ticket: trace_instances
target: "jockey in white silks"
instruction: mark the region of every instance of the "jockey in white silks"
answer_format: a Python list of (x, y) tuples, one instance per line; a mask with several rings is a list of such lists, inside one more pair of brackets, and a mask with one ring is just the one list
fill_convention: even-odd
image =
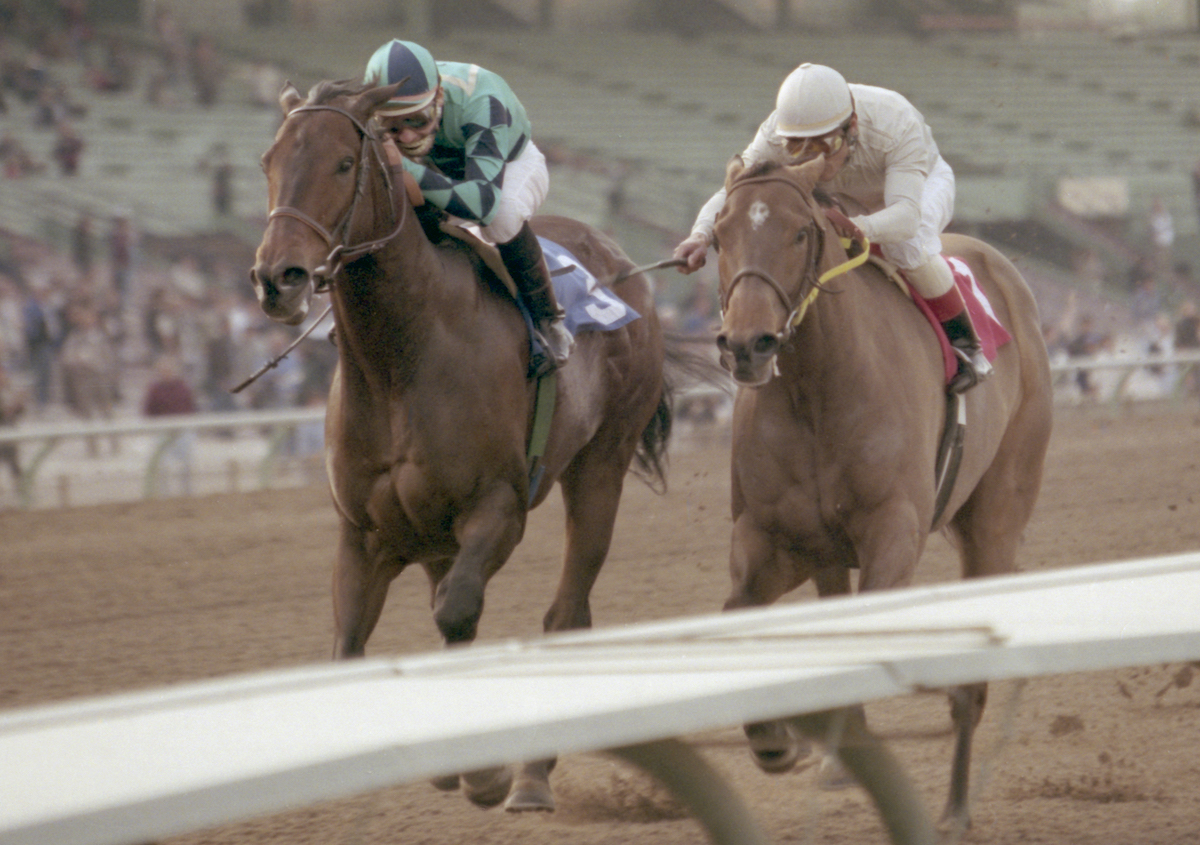
[[(955, 176), (940, 152), (921, 113), (901, 95), (885, 88), (849, 83), (833, 68), (805, 63), (790, 73), (779, 89), (775, 110), (767, 117), (741, 156), (747, 166), (764, 161), (791, 165), (825, 156), (820, 180), (830, 193), (844, 194), (857, 200), (869, 212), (848, 218), (834, 208), (825, 213), (841, 237), (866, 237), (881, 247), (884, 258), (898, 266), (929, 305), (959, 355), (959, 373), (951, 387), (962, 391), (989, 376), (992, 371), (948, 264), (941, 254), (940, 234), (950, 222), (954, 210)], [(727, 197), (723, 187), (703, 205), (688, 237), (675, 249), (675, 258), (685, 261), (680, 272), (690, 273), (704, 265), (715, 221)]]

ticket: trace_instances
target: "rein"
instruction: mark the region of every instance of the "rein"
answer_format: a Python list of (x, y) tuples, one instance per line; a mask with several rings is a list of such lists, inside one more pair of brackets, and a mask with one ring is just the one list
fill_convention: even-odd
[[(794, 329), (800, 325), (809, 308), (823, 288), (825, 283), (862, 265), (868, 260), (870, 243), (864, 235), (860, 241), (848, 238), (839, 238), (840, 245), (848, 252), (856, 243), (861, 251), (853, 257), (821, 273), (811, 284), (811, 289), (799, 303), (793, 306), (791, 297), (783, 287), (769, 272), (757, 267), (744, 267), (733, 276), (722, 298), (721, 309), (723, 313), (737, 284), (749, 277), (758, 278), (774, 290), (790, 313), (780, 334), (785, 341)], [(809, 225), (815, 236), (810, 242), (802, 283), (816, 276), (819, 264), (824, 253), (825, 232), (817, 222), (815, 214)], [(813, 209), (809, 196), (792, 180), (777, 175), (764, 175), (745, 179), (734, 184), (727, 193), (749, 184), (768, 182), (781, 182), (791, 187), (799, 193), (806, 207)]]
[[(303, 223), (320, 236), (330, 250), (323, 265), (315, 271), (321, 277), (313, 292), (318, 293), (327, 292), (332, 286), (334, 277), (341, 272), (345, 260), (352, 260), (368, 253), (379, 250), (398, 235), (406, 222), (408, 204), (396, 200), (394, 183), (380, 151), (380, 140), (358, 118), (346, 110), (330, 105), (306, 105), (295, 108), (285, 116), (285, 121), (300, 112), (332, 111), (347, 117), (359, 132), (362, 139), (359, 171), (352, 202), (344, 217), (335, 228), (339, 235), (335, 243), (335, 235), (307, 213), (291, 206), (277, 206), (268, 214), (268, 222), (279, 217), (289, 217)], [(391, 218), (396, 221), (395, 228), (385, 237), (348, 247), (344, 242), (359, 201), (365, 192), (368, 149), (380, 165), (389, 199)], [(276, 366), (329, 315), (333, 308), (330, 304), (323, 313), (300, 335), (280, 353), (230, 391), (236, 395)]]
[[(333, 278), (341, 272), (344, 263), (380, 249), (397, 236), (406, 222), (407, 208), (405, 202), (397, 203), (394, 184), (380, 149), (380, 139), (353, 114), (337, 106), (318, 104), (300, 106), (287, 113), (285, 121), (302, 112), (330, 111), (343, 115), (352, 122), (362, 138), (359, 169), (353, 200), (341, 221), (330, 231), (305, 212), (291, 206), (277, 206), (268, 214), (268, 223), (278, 217), (289, 217), (303, 223), (320, 236), (330, 250), (323, 265), (315, 271), (322, 277), (316, 288), (317, 293), (325, 292), (332, 284)], [(365, 193), (369, 150), (380, 166), (389, 200), (391, 217), (396, 222), (394, 229), (386, 236), (351, 246), (344, 244), (359, 201)]]

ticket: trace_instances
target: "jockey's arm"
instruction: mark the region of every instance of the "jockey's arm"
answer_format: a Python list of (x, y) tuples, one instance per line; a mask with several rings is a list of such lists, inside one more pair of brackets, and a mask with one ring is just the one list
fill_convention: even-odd
[(404, 168), (413, 175), (426, 201), (456, 217), (477, 222), (486, 227), (494, 218), (499, 206), (500, 190), (497, 186), (500, 181), (505, 163), (502, 158), (485, 155), (472, 156), (468, 153), (463, 180), (452, 179), (435, 168), (405, 158)]
[(850, 218), (873, 244), (898, 243), (915, 237), (921, 220), (921, 207), (920, 202), (926, 178), (924, 173), (906, 169), (889, 170), (885, 178), (884, 193), (884, 207), (878, 211), (870, 214), (857, 216)]
[(918, 113), (913, 110), (911, 114), (902, 114), (898, 123), (891, 125), (889, 134), (893, 140), (884, 153), (885, 168), (883, 190), (883, 207), (873, 213), (857, 216), (851, 219), (873, 243), (885, 244), (906, 241), (916, 236), (921, 220), (922, 197), (933, 160), (937, 159), (937, 152)]

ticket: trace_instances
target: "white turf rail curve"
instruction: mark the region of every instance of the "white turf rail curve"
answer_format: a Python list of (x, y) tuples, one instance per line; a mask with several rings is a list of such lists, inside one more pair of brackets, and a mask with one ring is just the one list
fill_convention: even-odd
[(111, 845), (145, 841), (404, 782), (557, 754), (605, 749), (965, 683), (1200, 659), (1200, 613), (1180, 596), (1200, 596), (1200, 553), (1063, 569), (463, 648), (416, 656), (324, 664), (0, 713), (0, 841), (6, 845)]

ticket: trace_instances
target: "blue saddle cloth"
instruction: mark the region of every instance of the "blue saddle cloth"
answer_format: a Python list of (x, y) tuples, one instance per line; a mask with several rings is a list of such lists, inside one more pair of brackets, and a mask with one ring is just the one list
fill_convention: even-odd
[(628, 305), (609, 289), (600, 285), (597, 279), (564, 247), (547, 239), (539, 238), (553, 280), (557, 301), (565, 313), (565, 325), (573, 335), (585, 331), (609, 331), (617, 329), (640, 317), (639, 313)]

